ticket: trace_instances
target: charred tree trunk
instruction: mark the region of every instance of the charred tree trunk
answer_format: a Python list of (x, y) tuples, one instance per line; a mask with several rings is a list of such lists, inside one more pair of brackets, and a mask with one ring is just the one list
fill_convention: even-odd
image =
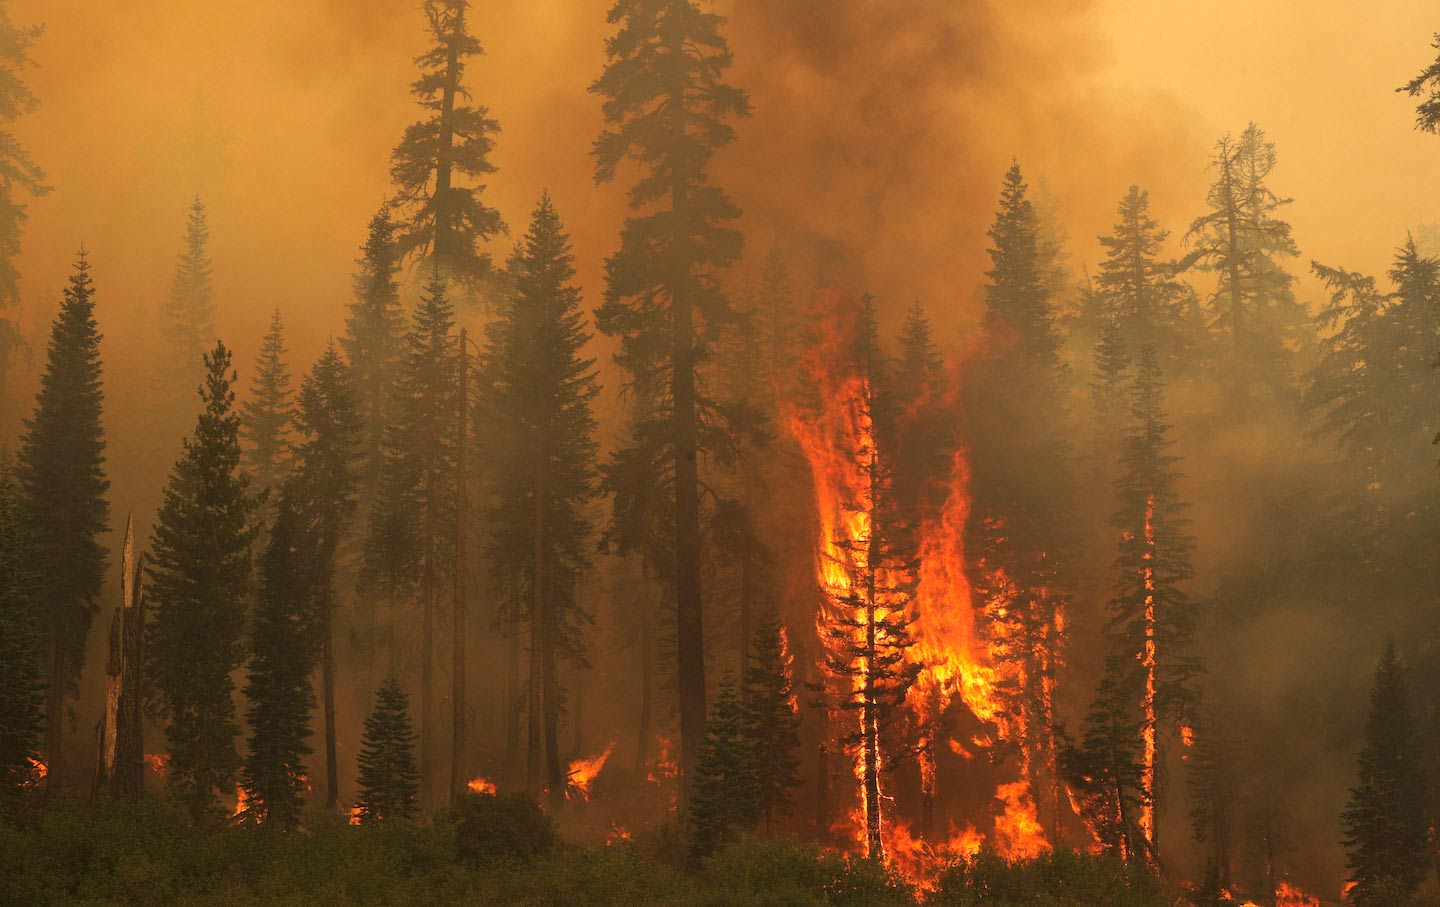
[(135, 801), (143, 795), (144, 777), (143, 729), (141, 712), (144, 614), (141, 558), (136, 556), (132, 516), (127, 521), (121, 567), (122, 603), (115, 613), (111, 626), (109, 655), (106, 668), (107, 680), (106, 705), (101, 720), (96, 792), (107, 791), (111, 797)]
[(334, 565), (333, 557), (325, 576), (320, 607), (320, 618), (322, 638), (321, 662), (325, 744), (326, 776), (326, 792), (325, 807), (329, 809), (339, 809), (337, 743), (335, 715), (334, 610)]
[(450, 781), (450, 798), (452, 802), (462, 795), (467, 788), (465, 689), (466, 558), (466, 524), (467, 502), (466, 498), (467, 384), (467, 331), (462, 327), (459, 334), (459, 356), (457, 461), (456, 472), (457, 494), (456, 507), (454, 585), (452, 610), (453, 620), (452, 681), (452, 755)]
[(506, 766), (513, 770), (518, 769), (520, 746), (520, 717), (521, 713), (520, 680), (521, 625), (519, 603), (513, 598), (509, 606), (510, 612), (507, 616), (508, 634), (506, 656), (506, 668), (504, 709), (506, 742), (505, 759)]
[(641, 633), (640, 684), (640, 707), (637, 730), (636, 761), (635, 765), (637, 773), (643, 771), (648, 761), (648, 749), (651, 732), (652, 707), (653, 639), (652, 623), (647, 613), (643, 621)]
[(541, 701), (545, 693), (545, 654), (547, 646), (548, 615), (546, 607), (544, 555), (544, 471), (541, 467), (536, 474), (534, 490), (535, 509), (534, 542), (531, 587), (530, 627), (531, 631), (527, 755), (527, 786), (532, 796), (539, 793), (542, 783), (542, 724), (546, 715), (541, 711), (549, 708)]

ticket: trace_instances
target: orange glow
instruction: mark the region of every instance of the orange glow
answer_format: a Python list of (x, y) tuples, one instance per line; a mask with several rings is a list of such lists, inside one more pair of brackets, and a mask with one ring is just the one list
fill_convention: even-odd
[(891, 867), (910, 884), (923, 892), (933, 891), (943, 870), (958, 860), (974, 857), (983, 846), (984, 836), (972, 827), (958, 828), (952, 824), (945, 839), (937, 843), (912, 835), (910, 823), (896, 818), (889, 826), (887, 852)]
[(613, 821), (610, 826), (610, 831), (606, 838), (605, 843), (608, 846), (632, 840), (632, 833), (625, 827)]
[(235, 793), (236, 799), (236, 803), (231, 819), (254, 818), (258, 822), (264, 817), (257, 814), (250, 814), (250, 798), (248, 793), (241, 784), (237, 784)]
[(996, 818), (994, 848), (998, 854), (1008, 860), (1032, 859), (1049, 851), (1051, 847), (1038, 820), (1036, 805), (1030, 794), (1028, 781), (1023, 780), (1002, 785), (997, 789), (996, 797), (1004, 809)]
[(348, 821), (349, 825), (356, 826), (361, 825), (361, 807), (357, 805), (351, 808)]
[(1145, 687), (1142, 703), (1143, 716), (1142, 735), (1143, 748), (1142, 763), (1142, 788), (1146, 795), (1141, 805), (1140, 826), (1147, 841), (1153, 846), (1155, 839), (1155, 807), (1154, 798), (1157, 763), (1157, 728), (1156, 705), (1157, 691), (1156, 668), (1156, 613), (1154, 564), (1155, 539), (1153, 523), (1155, 499), (1152, 492), (1147, 498), (1144, 528), (1143, 581), (1146, 594), (1144, 616), (1144, 645), (1141, 658), (1145, 677)]
[(38, 786), (39, 783), (44, 780), (48, 773), (48, 768), (46, 763), (33, 757), (27, 757), (33, 771), (31, 779), (28, 783), (32, 786)]
[(1320, 907), (1321, 903), (1320, 899), (1287, 882), (1281, 881), (1278, 886), (1276, 893), (1276, 907)]
[(159, 774), (163, 772), (168, 766), (169, 757), (168, 754), (157, 754), (147, 753), (142, 756), (144, 760), (154, 773)]
[(568, 788), (566, 794), (567, 799), (589, 800), (591, 785), (605, 765), (617, 742), (613, 739), (600, 754), (571, 762), (568, 771)]
[(482, 776), (478, 776), (468, 782), (467, 786), (470, 791), (479, 794), (488, 794), (493, 795), (497, 793), (497, 788), (495, 784)]

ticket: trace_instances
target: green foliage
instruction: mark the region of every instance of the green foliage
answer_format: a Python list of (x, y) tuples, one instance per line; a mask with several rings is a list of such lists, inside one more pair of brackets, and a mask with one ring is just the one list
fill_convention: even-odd
[(312, 752), (306, 740), (310, 733), (310, 715), (316, 705), (311, 682), (317, 654), (316, 617), (313, 598), (314, 544), (288, 492), (282, 492), (274, 524), (260, 564), (260, 583), (250, 635), (251, 661), (244, 693), (249, 705), (250, 739), (241, 778), (249, 797), (250, 818), (287, 829), (297, 825), (304, 797), (305, 757)]
[(204, 407), (167, 484), (152, 541), (152, 558), (146, 569), (153, 620), (147, 639), (148, 669), (158, 691), (170, 756), (169, 783), (197, 822), (218, 816), (216, 794), (231, 795), (240, 760), (234, 745), (237, 734), (232, 676), (245, 660), (242, 640), (250, 591), (251, 545), (257, 531), (251, 520), (256, 506), (248, 475), (240, 470), (239, 417), (235, 413), (230, 351), (221, 342), (203, 358), (208, 373), (201, 396)]
[[(50, 192), (43, 172), (11, 132), (9, 124), (33, 110), (39, 102), (22, 78), (22, 71), (34, 63), (29, 56), (30, 47), (41, 35), (44, 26), (17, 26), (11, 21), (8, 7), (0, 3), (0, 71), (5, 75), (0, 81), (0, 120), (5, 124), (0, 129), (0, 309), (15, 306), (19, 301), (19, 274), (14, 262), (20, 253), (23, 226), (28, 217), (25, 204), (19, 198), (21, 192), (35, 198)], [(24, 344), (15, 324), (7, 319), (0, 319), (0, 397), (4, 397), (5, 379), (14, 355)]]
[(377, 691), (375, 708), (366, 720), (359, 758), (359, 816), (362, 823), (414, 817), (418, 809), (419, 773), (415, 761), (414, 745), (416, 737), (408, 715), (408, 698), (393, 675)]
[(465, 792), (437, 819), (437, 823), (447, 823), (453, 826), (457, 859), (464, 863), (480, 866), (497, 861), (512, 861), (531, 863), (556, 851), (559, 843), (555, 822), (528, 797), (517, 794), (493, 794)]
[(796, 702), (793, 677), (794, 660), (788, 649), (783, 626), (777, 616), (760, 623), (750, 643), (750, 657), (744, 680), (743, 710), (745, 727), (744, 732), (756, 770), (758, 813), (768, 833), (777, 818), (788, 814), (793, 806), (792, 792), (801, 785), (798, 759), (800, 718)]
[(291, 389), (291, 379), (287, 365), (283, 323), (278, 305), (274, 311), (255, 364), (250, 395), (241, 408), (241, 437), (246, 443), (244, 464), (253, 477), (258, 491), (270, 491), (278, 486), (290, 464), (290, 431), (293, 414), (293, 395)]
[(1393, 903), (1396, 894), (1412, 895), (1427, 871), (1430, 855), (1423, 758), (1405, 672), (1392, 641), (1387, 643), (1374, 678), (1364, 744), (1358, 757), (1358, 778), (1343, 816), (1350, 878), (1355, 884), (1352, 896), (1357, 904)]
[[(1440, 130), (1440, 55), (1437, 59), (1404, 86), (1396, 90), (1406, 92), (1412, 97), (1422, 98), (1417, 108), (1416, 130), (1434, 134)], [(1433, 46), (1436, 50), (1440, 50), (1440, 33), (1436, 33)]]
[(106, 568), (106, 554), (99, 540), (109, 521), (102, 412), (104, 403), (99, 333), (96, 325), (94, 289), (85, 252), (81, 249), (63, 296), (60, 310), (52, 326), (46, 362), (32, 416), (27, 419), (16, 468), (25, 527), (30, 539), (28, 565), (38, 580), (34, 597), (48, 658), (47, 759), (57, 760), (61, 737), (63, 697), (74, 689), (84, 663), (86, 644)]
[(938, 890), (924, 901), (927, 907), (1091, 907), (1102, 904), (1112, 907), (1172, 907), (1178, 900), (1166, 893), (1159, 879), (1141, 865), (1128, 865), (1117, 856), (1095, 856), (1061, 848), (1033, 860), (1010, 863), (990, 852), (982, 852), (974, 858), (956, 864), (941, 875)]
[(185, 430), (187, 421), (194, 417), (196, 388), (203, 394), (205, 377), (203, 358), (215, 339), (213, 321), (215, 306), (212, 278), (212, 264), (208, 250), (210, 236), (204, 204), (197, 195), (189, 209), (181, 252), (174, 272), (169, 296), (160, 313), (162, 348), (157, 358), (158, 365), (155, 377), (156, 406), (152, 410), (164, 443), (169, 445), (173, 437)]
[(23, 511), (7, 458), (0, 456), (0, 820), (14, 812), (25, 791), (36, 781), (33, 760), (37, 754), (43, 717), (43, 688), (38, 630), (34, 605), (36, 578), (31, 565), (30, 540), (23, 523)]
[(1136, 713), (1134, 698), (1126, 683), (1128, 670), (1116, 655), (1107, 659), (1106, 669), (1086, 718), (1084, 735), (1079, 744), (1066, 744), (1060, 754), (1060, 769), (1075, 796), (1081, 816), (1090, 831), (1102, 846), (1122, 859), (1144, 861), (1148, 856), (1148, 846), (1139, 824), (1141, 810), (1150, 800), (1150, 793), (1145, 786), (1139, 746), (1142, 725)]
[(1142, 347), (1152, 346), (1164, 367), (1169, 368), (1182, 357), (1190, 340), (1184, 333), (1185, 319), (1184, 305), (1189, 296), (1184, 287), (1175, 277), (1179, 264), (1159, 257), (1168, 235), (1150, 215), (1149, 193), (1132, 185), (1118, 208), (1119, 219), (1110, 235), (1099, 237), (1107, 257), (1100, 264), (1095, 284), (1108, 318), (1116, 322), (1130, 358), (1135, 358)]
[(692, 829), (690, 847), (691, 858), (698, 862), (724, 843), (753, 829), (760, 815), (760, 765), (749, 735), (743, 709), (734, 680), (728, 674), (721, 682), (719, 690), (707, 716), (706, 731), (690, 781), (693, 789), (689, 804)]
[(459, 185), (460, 178), (474, 181), (496, 171), (489, 158), (499, 126), (484, 106), (470, 104), (464, 81), (466, 60), (484, 53), (480, 43), (467, 29), (468, 0), (426, 0), (422, 5), (432, 46), (414, 59), (421, 73), (410, 89), (427, 117), (407, 127), (391, 158), (391, 175), (397, 191), (391, 205), (403, 215), (396, 242), (401, 255), (415, 255), (426, 269), (433, 269), (470, 292), (491, 273), (491, 260), (477, 245), (506, 230), (499, 212), (482, 201), (483, 185)]

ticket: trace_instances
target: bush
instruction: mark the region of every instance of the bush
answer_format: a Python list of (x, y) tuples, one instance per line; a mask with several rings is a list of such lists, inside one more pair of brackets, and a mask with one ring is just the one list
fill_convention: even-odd
[(1176, 902), (1153, 874), (1143, 868), (1129, 866), (1115, 856), (1083, 854), (1072, 850), (1057, 850), (1035, 859), (1011, 862), (985, 851), (970, 860), (959, 862), (941, 874), (936, 891), (926, 900), (927, 907), (1090, 907), (1101, 904), (1117, 907), (1170, 907)]
[(909, 888), (881, 866), (865, 859), (853, 859), (792, 839), (762, 841), (746, 839), (724, 848), (705, 862), (700, 878), (701, 888), (719, 903), (766, 905), (819, 905), (826, 907), (913, 907), (914, 900)]
[(511, 860), (528, 863), (555, 850), (559, 841), (554, 821), (528, 797), (513, 794), (497, 795), (466, 792), (454, 805), (437, 817), (436, 826), (447, 826), (454, 831), (456, 857), (472, 865), (478, 865), (499, 860)]

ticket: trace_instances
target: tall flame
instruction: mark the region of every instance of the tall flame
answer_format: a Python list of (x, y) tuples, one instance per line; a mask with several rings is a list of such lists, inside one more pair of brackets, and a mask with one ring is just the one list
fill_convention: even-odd
[(594, 756), (575, 760), (569, 764), (567, 798), (574, 798), (584, 801), (589, 799), (591, 785), (606, 763), (617, 743), (613, 739), (602, 752)]

